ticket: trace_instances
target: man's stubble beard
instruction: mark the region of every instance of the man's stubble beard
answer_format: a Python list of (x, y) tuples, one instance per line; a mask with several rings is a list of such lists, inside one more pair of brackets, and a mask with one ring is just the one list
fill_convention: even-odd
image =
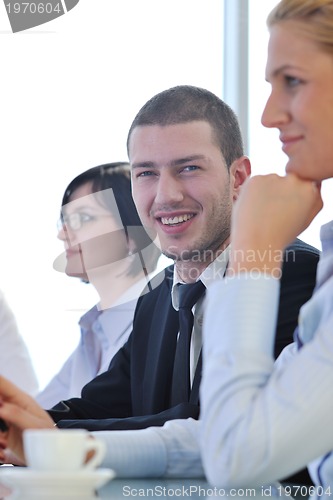
[[(162, 253), (167, 257), (171, 259), (176, 263), (180, 263), (193, 262), (193, 264), (198, 263), (205, 263), (208, 265), (215, 260), (216, 257), (223, 244), (230, 236), (230, 223), (223, 231), (207, 244), (207, 240), (199, 240), (191, 246), (192, 248), (180, 250), (180, 252), (172, 250), (172, 245), (167, 249), (161, 249)], [(177, 245), (173, 246), (177, 248)]]

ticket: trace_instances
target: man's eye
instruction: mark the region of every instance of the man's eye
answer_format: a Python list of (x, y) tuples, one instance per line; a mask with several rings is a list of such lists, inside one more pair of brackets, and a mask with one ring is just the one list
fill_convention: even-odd
[(141, 171), (143, 172), (139, 172), (137, 175), (138, 178), (142, 177), (146, 177), (154, 175), (152, 171)]
[(183, 171), (194, 171), (199, 169), (199, 167), (195, 165), (189, 165), (185, 166), (182, 170)]

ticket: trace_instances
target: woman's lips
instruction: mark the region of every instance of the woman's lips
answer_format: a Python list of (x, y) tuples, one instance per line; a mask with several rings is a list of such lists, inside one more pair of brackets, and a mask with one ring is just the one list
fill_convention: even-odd
[(280, 139), (282, 143), (282, 150), (286, 153), (297, 143), (301, 140), (302, 140), (302, 136), (280, 136)]

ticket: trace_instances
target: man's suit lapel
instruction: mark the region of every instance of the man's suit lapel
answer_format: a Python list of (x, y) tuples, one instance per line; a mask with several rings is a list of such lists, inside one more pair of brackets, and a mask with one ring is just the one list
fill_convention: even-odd
[[(151, 311), (152, 316), (149, 323), (149, 333), (148, 337), (146, 363), (142, 385), (144, 391), (142, 394), (142, 404), (143, 414), (151, 412), (153, 407), (155, 412), (163, 411), (170, 406), (170, 394), (172, 382), (172, 376), (179, 324), (178, 312), (172, 307), (171, 292), (173, 280), (173, 266), (166, 270), (166, 276), (163, 283), (161, 284), (158, 296), (154, 306)], [(199, 401), (199, 388), (201, 379), (202, 363), (200, 354), (191, 391), (190, 399), (190, 403), (197, 405)]]
[(148, 409), (153, 407), (158, 411), (163, 411), (169, 406), (170, 390), (171, 386), (173, 365), (178, 331), (179, 327), (178, 316), (178, 312), (173, 308), (171, 298), (172, 277), (168, 275), (163, 284), (157, 301), (152, 316), (150, 327), (149, 343), (147, 351), (147, 360), (149, 360), (145, 370), (145, 374), (143, 384), (145, 388), (143, 407)]

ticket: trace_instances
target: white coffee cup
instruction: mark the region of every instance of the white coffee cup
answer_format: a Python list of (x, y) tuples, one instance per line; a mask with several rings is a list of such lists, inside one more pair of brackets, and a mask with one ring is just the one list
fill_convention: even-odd
[[(106, 450), (105, 442), (90, 437), (88, 431), (80, 429), (30, 429), (23, 432), (23, 439), (24, 451), (27, 465), (35, 470), (72, 472), (77, 471), (96, 468), (101, 462), (104, 457)], [(89, 452), (89, 458), (86, 457)]]

